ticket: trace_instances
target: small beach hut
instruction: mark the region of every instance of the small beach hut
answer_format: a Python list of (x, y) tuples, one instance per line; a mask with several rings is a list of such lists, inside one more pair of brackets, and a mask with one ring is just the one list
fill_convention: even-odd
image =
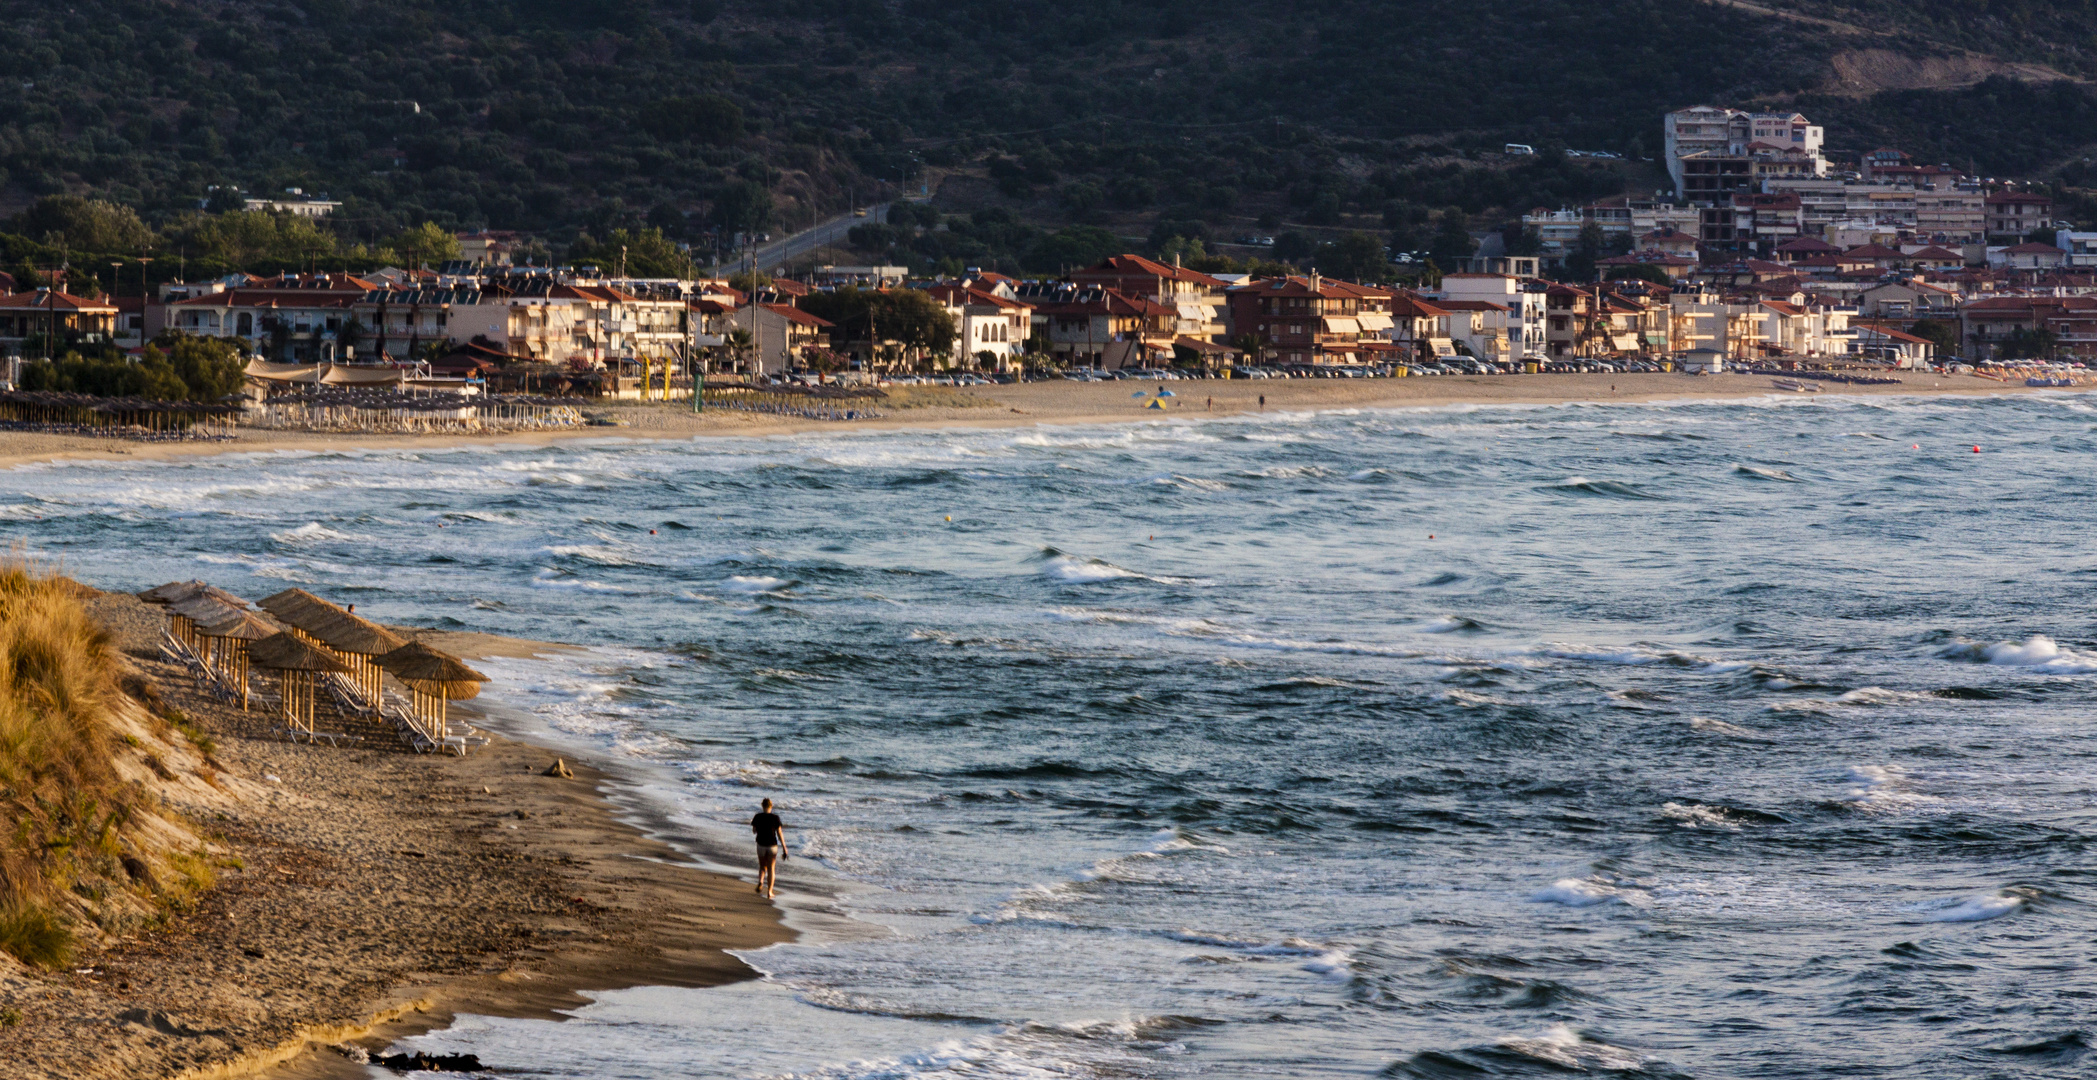
[(488, 677), (469, 667), (457, 658), (419, 642), (413, 642), (377, 658), (376, 664), (412, 690), (414, 713), (422, 720), (431, 736), (440, 740), (448, 736), (448, 701), (474, 698)]
[(252, 643), (266, 639), (280, 631), (274, 623), (258, 613), (241, 610), (232, 612), (215, 622), (197, 624), (197, 629), (208, 644), (205, 662), (216, 670), (229, 690), (238, 693), (244, 712), (249, 709), (249, 649)]
[(317, 647), (288, 632), (280, 632), (251, 643), (246, 651), (251, 666), (277, 672), (280, 692), (279, 714), (292, 733), (304, 733), (310, 740), (314, 732), (315, 704), (315, 687), (319, 679), (330, 673), (347, 673), (348, 667)]

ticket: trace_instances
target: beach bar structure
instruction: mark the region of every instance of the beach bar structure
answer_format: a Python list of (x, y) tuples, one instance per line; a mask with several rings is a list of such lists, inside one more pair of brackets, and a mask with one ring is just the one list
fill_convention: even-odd
[(343, 666), (345, 689), (371, 710), (383, 708), (383, 669), (372, 661), (405, 645), (405, 639), (338, 606), (295, 587), (263, 599), (259, 606), (286, 625), (299, 639), (320, 648)]
[(469, 667), (456, 657), (419, 642), (413, 642), (377, 658), (377, 664), (412, 691), (412, 712), (428, 734), (441, 744), (449, 738), (448, 701), (470, 699), (478, 695), (481, 684), (488, 681), (488, 677)]
[(293, 740), (303, 735), (310, 740), (314, 738), (316, 685), (326, 675), (346, 673), (348, 666), (287, 630), (251, 643), (247, 650), (248, 661), (253, 667), (277, 672), (279, 687), (278, 714)]

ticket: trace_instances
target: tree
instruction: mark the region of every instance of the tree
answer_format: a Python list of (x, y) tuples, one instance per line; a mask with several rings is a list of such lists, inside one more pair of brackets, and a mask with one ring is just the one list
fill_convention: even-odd
[(1317, 245), (1313, 239), (1302, 232), (1292, 230), (1283, 232), (1276, 236), (1273, 251), (1274, 258), (1280, 262), (1301, 265), (1317, 253)]
[(571, 265), (595, 265), (608, 274), (622, 272), (629, 277), (654, 278), (682, 277), (689, 262), (686, 255), (657, 228), (634, 229), (614, 228), (601, 242), (584, 233), (579, 235), (567, 253)]
[(2059, 339), (2054, 332), (2045, 328), (2033, 329), (2017, 327), (2012, 330), (1999, 348), (2000, 357), (2007, 359), (2034, 359), (2051, 357)]
[(1596, 279), (1598, 262), (1603, 253), (1604, 235), (1599, 225), (1591, 220), (1582, 225), (1573, 249), (1566, 257), (1565, 268), (1568, 277), (1575, 282), (1588, 282)]
[(714, 196), (712, 219), (724, 233), (753, 233), (762, 230), (772, 222), (773, 204), (771, 195), (764, 185), (745, 180), (729, 182)]
[(1960, 342), (1957, 323), (1945, 320), (1926, 319), (1917, 321), (1910, 327), (1908, 332), (1931, 341), (1935, 346), (1939, 358), (1958, 355)]
[(1508, 256), (1533, 257), (1540, 254), (1542, 242), (1540, 231), (1532, 226), (1525, 226), (1518, 221), (1505, 224), (1501, 230), (1505, 252)]
[[(195, 336), (167, 330), (146, 347), (143, 363), (151, 363), (160, 356), (186, 388), (184, 396), (190, 400), (214, 401), (239, 391), (244, 383), (244, 365), (236, 345), (230, 339)], [(358, 326), (353, 318), (347, 326)]]
[(877, 352), (883, 342), (895, 342), (908, 351), (921, 356), (950, 354), (957, 327), (951, 314), (927, 293), (913, 290), (863, 290), (849, 287), (826, 293), (814, 293), (801, 299), (799, 307), (834, 324), (839, 345), (855, 341), (870, 341), (869, 353)]
[(686, 141), (712, 145), (725, 145), (741, 138), (744, 132), (744, 116), (741, 108), (731, 100), (720, 95), (702, 95), (690, 97), (676, 97), (659, 100), (643, 108), (637, 118), (641, 127), (658, 138), (670, 141)]
[(1121, 250), (1125, 245), (1117, 235), (1096, 226), (1073, 225), (1039, 238), (1022, 260), (1029, 269), (1045, 273), (1060, 272), (1066, 268), (1089, 266)]
[(1469, 232), (1464, 214), (1460, 209), (1452, 207), (1442, 212), (1437, 222), (1437, 226), (1429, 247), (1429, 259), (1438, 266), (1457, 266), (1461, 260), (1469, 257), (1476, 249), (1476, 242)]
[(1386, 280), (1391, 276), (1391, 266), (1385, 255), (1381, 240), (1373, 234), (1354, 230), (1337, 240), (1322, 245), (1318, 255), (1320, 270), (1334, 277), (1361, 282), (1374, 282)]
[(1663, 286), (1673, 286), (1673, 281), (1662, 268), (1649, 264), (1639, 264), (1611, 266), (1605, 276), (1609, 280), (1637, 279)]
[(459, 258), (460, 247), (455, 235), (433, 222), (426, 221), (420, 225), (397, 234), (387, 244), (412, 266), (438, 264)]
[(50, 195), (39, 199), (15, 218), (14, 231), (33, 239), (56, 242), (75, 252), (119, 253), (137, 251), (151, 242), (152, 234), (131, 208), (102, 200), (93, 200), (73, 195)]

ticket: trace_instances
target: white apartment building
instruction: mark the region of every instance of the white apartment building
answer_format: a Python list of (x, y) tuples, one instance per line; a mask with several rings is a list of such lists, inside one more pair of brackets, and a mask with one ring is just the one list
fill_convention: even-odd
[(2067, 254), (2063, 266), (2074, 269), (2088, 269), (2097, 268), (2097, 232), (2081, 232), (2061, 230), (2055, 234), (2055, 246), (2059, 247)]
[(1753, 159), (1760, 158), (1766, 175), (1825, 175), (1826, 163), (1822, 153), (1824, 130), (1799, 113), (1751, 113), (1740, 110), (1701, 105), (1664, 114), (1663, 121), (1663, 155), (1678, 196), (1688, 197), (1691, 190), (1684, 159), (1694, 157), (1710, 168), (1716, 158), (1739, 159), (1739, 174), (1744, 177), (1755, 175)]
[(1544, 284), (1499, 274), (1456, 273), (1443, 276), (1438, 298), (1451, 301), (1483, 301), (1505, 308), (1504, 329), (1508, 358), (1517, 362), (1530, 354), (1545, 354), (1547, 317)]

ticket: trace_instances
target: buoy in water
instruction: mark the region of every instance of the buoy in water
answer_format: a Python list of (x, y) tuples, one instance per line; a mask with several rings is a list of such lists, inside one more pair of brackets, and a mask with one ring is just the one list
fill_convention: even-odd
[(1972, 449), (1973, 454), (1979, 454), (1982, 452), (1980, 447), (1976, 444)]

